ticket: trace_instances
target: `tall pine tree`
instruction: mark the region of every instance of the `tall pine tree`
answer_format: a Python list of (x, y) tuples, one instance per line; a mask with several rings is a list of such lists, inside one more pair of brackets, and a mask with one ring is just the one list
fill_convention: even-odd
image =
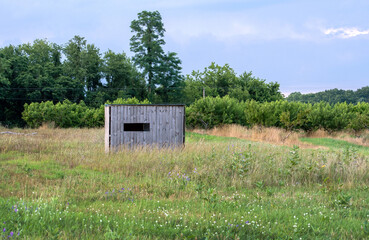
[[(138, 14), (138, 19), (131, 22), (131, 30), (134, 34), (130, 40), (131, 49), (135, 54), (133, 60), (138, 67), (142, 70), (143, 74), (146, 78), (148, 86), (148, 96), (150, 101), (159, 102), (163, 102), (176, 101), (168, 96), (173, 95), (170, 91), (174, 89), (175, 86), (179, 86), (183, 78), (180, 74), (181, 69), (180, 64), (181, 62), (175, 53), (171, 53), (165, 54), (162, 47), (165, 43), (164, 38), (163, 40), (165, 30), (160, 13), (157, 11), (152, 12), (144, 11)], [(178, 91), (176, 95), (181, 95)], [(156, 91), (156, 86), (159, 89)]]

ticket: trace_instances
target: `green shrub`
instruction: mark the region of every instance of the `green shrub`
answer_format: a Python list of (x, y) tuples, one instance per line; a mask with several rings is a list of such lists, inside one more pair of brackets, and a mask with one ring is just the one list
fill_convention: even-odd
[[(289, 130), (298, 130), (311, 131), (321, 128), (331, 132), (346, 129), (353, 130), (356, 134), (369, 127), (369, 103), (359, 103), (355, 105), (344, 103), (338, 103), (333, 105), (325, 102), (321, 102), (314, 104), (298, 102), (290, 102), (283, 100), (261, 103), (254, 100), (243, 102), (225, 95), (224, 97), (208, 97), (196, 101), (186, 109), (186, 123), (188, 127), (209, 128), (225, 124), (239, 124), (245, 126), (252, 126), (256, 125), (268, 127), (280, 127)], [(22, 114), (23, 118), (29, 127), (36, 128), (47, 122), (53, 122), (56, 127), (66, 128), (71, 127), (100, 127), (104, 125), (104, 107), (103, 105), (98, 108), (90, 108), (82, 101), (78, 104), (66, 100), (55, 104), (50, 101), (38, 103), (25, 104), (25, 109)], [(112, 102), (105, 102), (108, 104), (149, 104), (148, 100), (140, 101), (135, 98), (124, 99), (119, 98)]]
[(306, 131), (316, 130), (321, 128), (331, 132), (346, 129), (353, 130), (357, 133), (369, 127), (369, 103), (359, 103), (356, 105), (344, 103), (330, 104), (325, 102), (321, 102), (314, 104), (298, 102), (290, 102), (283, 100), (262, 103), (254, 100), (249, 100), (245, 102), (239, 102), (235, 99), (230, 98), (227, 96), (223, 98), (217, 97), (215, 98), (209, 97), (199, 100), (190, 106), (187, 110), (187, 125), (191, 127), (210, 128), (218, 125), (235, 123), (248, 126), (280, 127), (289, 130), (295, 130), (300, 129)]
[(228, 96), (221, 97), (207, 97), (203, 99), (198, 100), (191, 105), (186, 109), (186, 122), (189, 127), (211, 128), (219, 125), (236, 123), (237, 124), (245, 124), (245, 118), (243, 113), (244, 107), (244, 103), (232, 98)]
[[(43, 102), (39, 103), (35, 102), (30, 104), (25, 104), (23, 114), (22, 112), (22, 117), (25, 121), (29, 127), (34, 128), (40, 127), (43, 123), (48, 122), (54, 122), (55, 126), (60, 128), (81, 127), (86, 127), (91, 128), (104, 126), (104, 104), (98, 108), (90, 108), (82, 101), (78, 104), (70, 102), (69, 100), (65, 100), (65, 101), (55, 104), (51, 101)], [(120, 98), (112, 102), (115, 104), (146, 104), (150, 103), (147, 100), (141, 101), (135, 98), (125, 99)], [(107, 104), (112, 104), (108, 100)]]

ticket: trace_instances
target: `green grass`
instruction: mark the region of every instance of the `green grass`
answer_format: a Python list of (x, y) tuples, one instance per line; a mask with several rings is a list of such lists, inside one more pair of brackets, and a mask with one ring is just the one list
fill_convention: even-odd
[(13, 238), (26, 239), (298, 239), (369, 239), (369, 157), (348, 149), (349, 154), (344, 154), (339, 150), (317, 150), (282, 147), (230, 138), (210, 136), (186, 132), (186, 147), (182, 149), (140, 149), (104, 154), (103, 130), (70, 130), (56, 129), (52, 130), (40, 130), (39, 135), (27, 138), (10, 136), (0, 138), (0, 239), (7, 239), (13, 231)]
[(240, 142), (238, 141), (248, 142), (248, 141), (232, 137), (223, 137), (211, 135), (195, 133), (193, 132), (186, 132), (186, 142), (191, 143), (202, 141), (211, 142)]
[(342, 140), (327, 138), (300, 138), (301, 141), (311, 143), (315, 145), (329, 147), (327, 148), (336, 149), (347, 149), (349, 148), (354, 149), (359, 152), (366, 154), (369, 154), (369, 147), (359, 145)]
[[(368, 217), (367, 205), (356, 206), (335, 204), (336, 196), (323, 192), (309, 193), (312, 189), (291, 189), (285, 189), (281, 194), (279, 189), (272, 189), (272, 195), (265, 190), (253, 191), (246, 191), (237, 194), (218, 196), (214, 202), (199, 199), (174, 201), (166, 199), (140, 200), (136, 201), (109, 199), (86, 203), (66, 202), (57, 199), (46, 201), (27, 202), (13, 199), (9, 200), (0, 199), (0, 204), (3, 215), (2, 220), (6, 223), (1, 226), (7, 230), (3, 236), (8, 236), (12, 232), (32, 238), (36, 237), (90, 239), (91, 237), (105, 239), (123, 238), (134, 239), (179, 239), (208, 238), (212, 239), (237, 238), (243, 239), (290, 238), (321, 239), (334, 238), (339, 239), (364, 238), (368, 236), (369, 230), (366, 222)], [(368, 199), (369, 195), (368, 191), (344, 192), (348, 196), (357, 198)]]

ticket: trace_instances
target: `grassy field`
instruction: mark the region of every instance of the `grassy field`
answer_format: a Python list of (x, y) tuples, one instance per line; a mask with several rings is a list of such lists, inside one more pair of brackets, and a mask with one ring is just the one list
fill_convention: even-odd
[[(185, 149), (163, 150), (142, 148), (130, 151), (125, 149), (117, 153), (105, 154), (103, 144), (104, 134), (103, 129), (38, 129), (36, 135), (0, 135), (0, 239), (42, 239), (47, 238), (70, 239), (364, 239), (369, 237), (369, 157), (366, 152), (350, 148), (335, 147), (330, 149), (302, 149), (248, 141), (235, 138), (216, 137), (191, 133), (186, 133), (186, 145)], [(11, 130), (29, 134), (31, 130)]]
[(311, 143), (315, 145), (328, 147), (328, 148), (337, 150), (342, 149), (340, 150), (348, 151), (349, 149), (354, 152), (356, 151), (366, 155), (369, 155), (369, 147), (348, 142), (344, 140), (335, 139), (329, 138), (300, 138), (301, 141)]

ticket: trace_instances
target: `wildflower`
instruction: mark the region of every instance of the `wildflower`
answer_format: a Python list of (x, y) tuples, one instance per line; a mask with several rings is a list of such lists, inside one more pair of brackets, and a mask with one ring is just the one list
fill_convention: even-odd
[(3, 228), (3, 232), (6, 232), (6, 228)]
[(14, 233), (13, 232), (12, 230), (10, 233), (10, 237), (12, 237)]
[(327, 167), (325, 166), (327, 165), (322, 165), (322, 167), (321, 168)]

